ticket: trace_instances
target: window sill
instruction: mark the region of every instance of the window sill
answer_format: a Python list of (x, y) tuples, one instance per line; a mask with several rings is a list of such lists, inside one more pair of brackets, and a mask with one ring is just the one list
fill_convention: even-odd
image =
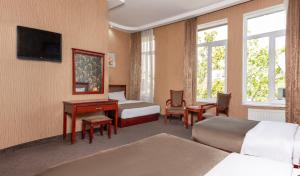
[(285, 103), (279, 102), (263, 102), (265, 103), (259, 102), (243, 102), (243, 105), (246, 106), (261, 107), (273, 107), (284, 108), (286, 107)]

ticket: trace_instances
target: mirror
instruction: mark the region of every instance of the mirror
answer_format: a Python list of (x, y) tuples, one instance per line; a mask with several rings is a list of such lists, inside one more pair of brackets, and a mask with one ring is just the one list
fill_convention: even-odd
[(74, 95), (79, 94), (103, 94), (104, 92), (104, 54), (102, 53), (93, 52), (84, 50), (76, 49), (72, 48), (73, 64), (73, 93)]

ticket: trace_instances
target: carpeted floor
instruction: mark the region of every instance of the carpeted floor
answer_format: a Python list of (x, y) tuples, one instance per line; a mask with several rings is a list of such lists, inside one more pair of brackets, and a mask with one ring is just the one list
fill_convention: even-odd
[(73, 145), (70, 144), (69, 140), (63, 142), (62, 140), (56, 141), (50, 141), (46, 143), (28, 147), (12, 152), (8, 152), (0, 155), (0, 176), (31, 176), (40, 172), (51, 166), (67, 161), (72, 160), (95, 153), (99, 151), (133, 142), (146, 137), (161, 133), (167, 133), (189, 139), (191, 138), (191, 128), (185, 129), (182, 122), (178, 120), (172, 120), (168, 125), (164, 125), (163, 120), (161, 119), (158, 121), (124, 128), (120, 128), (117, 135), (112, 135), (112, 139), (108, 139), (106, 132), (103, 137), (97, 133), (92, 144), (88, 144), (88, 135), (84, 141), (77, 137), (77, 142)]

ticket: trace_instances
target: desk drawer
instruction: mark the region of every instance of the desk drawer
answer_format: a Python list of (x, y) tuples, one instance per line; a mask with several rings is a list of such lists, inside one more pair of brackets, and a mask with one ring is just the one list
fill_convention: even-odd
[(110, 104), (108, 105), (95, 105), (81, 106), (77, 106), (77, 111), (78, 113), (93, 112), (98, 112), (110, 110), (114, 110), (115, 109), (115, 105), (114, 104)]

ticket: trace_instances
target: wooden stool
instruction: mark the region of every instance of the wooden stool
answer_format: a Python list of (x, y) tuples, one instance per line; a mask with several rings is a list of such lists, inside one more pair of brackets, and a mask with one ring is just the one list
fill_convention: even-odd
[(103, 115), (104, 116), (88, 117), (82, 120), (82, 139), (86, 138), (85, 137), (86, 130), (86, 126), (88, 126), (90, 127), (89, 136), (89, 142), (92, 143), (94, 132), (94, 127), (99, 126), (100, 126), (100, 131), (101, 137), (103, 134), (103, 125), (106, 125), (107, 127), (108, 134), (108, 138), (111, 138), (111, 128), (112, 120), (109, 118)]

